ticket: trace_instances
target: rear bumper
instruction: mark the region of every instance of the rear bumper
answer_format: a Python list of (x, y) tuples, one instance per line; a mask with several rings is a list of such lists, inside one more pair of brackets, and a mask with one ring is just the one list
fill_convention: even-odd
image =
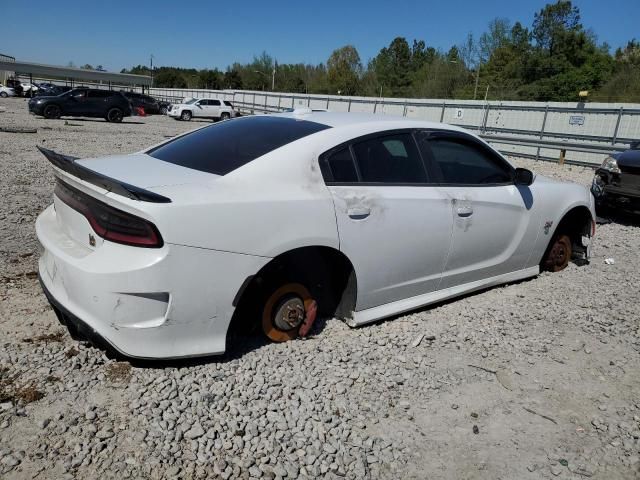
[[(47, 299), (54, 310), (59, 321), (69, 329), (72, 334), (76, 334), (88, 340), (95, 345), (110, 351), (119, 351), (112, 345), (93, 328), (68, 310), (55, 298), (47, 288), (40, 274), (38, 276), (41, 287)], [(117, 352), (121, 354), (123, 352)]]
[(245, 278), (259, 270), (268, 259), (264, 258), (168, 244), (159, 249), (145, 249), (116, 244), (105, 241), (94, 250), (73, 240), (58, 223), (55, 211), (51, 205), (37, 218), (36, 231), (44, 250), (39, 262), (39, 277), (47, 298), (67, 326), (100, 345), (107, 346), (128, 357), (151, 359), (162, 359), (224, 354), (227, 330), (234, 310), (233, 299)]

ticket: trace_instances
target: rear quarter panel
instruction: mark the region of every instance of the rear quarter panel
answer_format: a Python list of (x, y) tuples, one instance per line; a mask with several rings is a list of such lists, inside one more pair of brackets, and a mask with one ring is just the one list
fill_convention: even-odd
[(199, 187), (195, 185), (159, 187), (153, 190), (175, 200), (168, 208), (153, 206), (154, 212), (150, 212), (166, 242), (178, 244), (261, 256), (272, 257), (295, 248), (314, 245), (338, 248), (339, 244), (333, 202), (320, 173), (314, 151), (294, 143), (270, 153), (212, 182), (211, 187)]

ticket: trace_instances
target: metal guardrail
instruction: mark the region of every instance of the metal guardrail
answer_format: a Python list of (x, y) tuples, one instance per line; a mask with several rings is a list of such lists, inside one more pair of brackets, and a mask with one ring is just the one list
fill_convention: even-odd
[[(612, 140), (608, 137), (601, 137), (581, 135), (573, 135), (574, 138), (600, 142), (601, 144), (585, 142), (580, 142), (549, 140), (531, 137), (540, 133), (516, 129), (503, 129), (489, 128), (483, 133), (475, 132), (482, 138), (493, 145), (504, 154), (514, 156), (564, 164), (584, 166), (594, 168), (599, 166), (601, 162), (594, 162), (566, 159), (566, 152), (570, 151), (602, 155), (615, 151), (625, 151), (630, 147), (622, 143), (627, 139), (619, 139), (615, 145), (604, 143)], [(264, 113), (264, 114), (281, 112), (291, 107), (276, 108), (268, 106), (258, 106), (252, 103), (235, 101), (234, 106), (242, 113), (247, 114)], [(524, 147), (530, 147), (538, 149), (537, 154), (510, 151), (499, 147), (499, 145), (512, 145)], [(559, 156), (555, 158), (539, 154), (541, 149), (559, 150)], [(514, 135), (510, 136), (497, 135), (487, 132), (502, 132), (514, 134), (529, 135), (528, 137)], [(481, 127), (476, 127), (465, 125), (456, 125), (471, 130), (481, 130)], [(566, 138), (566, 135), (558, 134), (547, 134), (546, 136), (561, 138)]]
[[(386, 113), (452, 124), (472, 131), (492, 144), (506, 155), (594, 167), (601, 163), (603, 155), (609, 152), (626, 150), (631, 142), (640, 139), (640, 104), (604, 105), (581, 104), (568, 105), (534, 102), (484, 102), (379, 98), (233, 90), (173, 89), (155, 87), (145, 92), (161, 100), (176, 103), (186, 97), (203, 98), (215, 98), (231, 101), (242, 114), (273, 113), (296, 107), (321, 108), (335, 111), (381, 113)], [(131, 86), (82, 83), (86, 85), (104, 88), (132, 90)]]

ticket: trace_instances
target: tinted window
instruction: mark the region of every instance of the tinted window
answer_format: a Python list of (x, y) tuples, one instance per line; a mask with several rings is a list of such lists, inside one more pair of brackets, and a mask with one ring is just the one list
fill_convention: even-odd
[(407, 133), (403, 133), (372, 138), (355, 144), (353, 147), (362, 182), (389, 183), (424, 183), (428, 181), (425, 169), (412, 136)]
[(357, 174), (351, 153), (348, 147), (346, 147), (333, 153), (328, 156), (325, 161), (330, 171), (330, 177), (332, 182), (357, 182), (358, 180)]
[(86, 97), (87, 93), (87, 90), (74, 90), (70, 92), (70, 95), (76, 98), (81, 98)]
[(508, 183), (512, 178), (511, 169), (493, 153), (472, 141), (467, 141), (463, 139), (447, 138), (434, 138), (427, 141), (434, 159), (441, 172), (444, 183), (474, 185)]
[(98, 90), (90, 90), (88, 94), (89, 98), (106, 98), (112, 96), (112, 92), (108, 91)]
[(220, 106), (220, 101), (218, 100), (210, 100), (210, 105), (216, 106)]
[(233, 104), (229, 101), (223, 101), (224, 105), (225, 105), (229, 107), (233, 108)]
[(223, 122), (195, 131), (156, 148), (148, 152), (152, 157), (189, 168), (219, 175), (224, 175), (263, 155), (294, 141), (330, 127), (314, 122), (266, 116), (259, 116)]

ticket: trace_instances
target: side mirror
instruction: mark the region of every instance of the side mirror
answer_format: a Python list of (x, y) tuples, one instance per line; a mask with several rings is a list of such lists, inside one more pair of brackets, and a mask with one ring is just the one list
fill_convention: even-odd
[(534, 180), (534, 176), (533, 172), (527, 169), (523, 168), (516, 168), (515, 173), (514, 180), (514, 184), (517, 185), (530, 186)]

